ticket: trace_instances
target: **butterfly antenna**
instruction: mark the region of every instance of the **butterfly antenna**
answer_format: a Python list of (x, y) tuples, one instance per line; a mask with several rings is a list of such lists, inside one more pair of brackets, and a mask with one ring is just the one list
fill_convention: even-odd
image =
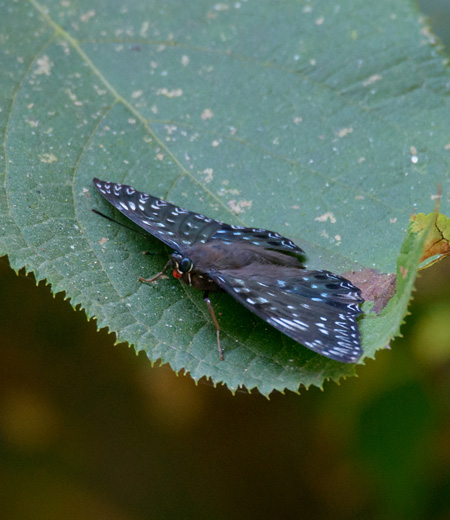
[[(108, 220), (125, 228), (143, 236), (149, 239), (149, 235), (124, 224), (104, 214), (97, 210), (92, 208), (91, 211), (100, 216)], [(148, 256), (154, 255), (165, 254), (161, 252), (154, 252), (144, 251), (143, 254), (146, 255), (150, 255)]]
[(100, 216), (110, 221), (123, 227), (139, 234), (146, 237), (147, 238), (149, 238), (149, 235), (124, 224), (106, 215), (95, 209), (91, 209), (91, 211)]

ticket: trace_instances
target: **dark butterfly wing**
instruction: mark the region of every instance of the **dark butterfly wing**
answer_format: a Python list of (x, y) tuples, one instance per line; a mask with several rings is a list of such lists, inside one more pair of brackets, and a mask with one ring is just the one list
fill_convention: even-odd
[(221, 227), (221, 223), (197, 213), (191, 212), (145, 193), (137, 191), (130, 186), (103, 181), (93, 178), (94, 185), (102, 196), (123, 214), (142, 228), (175, 250), (182, 251), (195, 243), (204, 243)]
[(263, 229), (257, 228), (248, 228), (241, 226), (234, 226), (222, 223), (221, 227), (211, 238), (211, 240), (220, 240), (224, 242), (233, 243), (241, 242), (245, 244), (252, 244), (265, 249), (275, 250), (296, 255), (303, 255), (305, 252), (289, 239), (277, 233)]
[(195, 244), (204, 243), (210, 240), (219, 240), (227, 242), (240, 242), (257, 245), (263, 248), (271, 249), (299, 255), (303, 254), (302, 250), (291, 241), (277, 233), (261, 229), (229, 225), (197, 213), (191, 212), (145, 193), (136, 190), (130, 186), (104, 181), (94, 178), (94, 185), (101, 195), (117, 209), (136, 224), (174, 249), (181, 252)]
[(270, 266), (259, 274), (250, 266), (239, 269), (207, 272), (209, 276), (221, 287), (246, 307), (277, 329), (301, 344), (322, 355), (341, 362), (355, 363), (361, 355), (360, 336), (356, 319), (361, 312), (359, 305), (363, 300), (358, 289), (344, 278), (327, 271), (309, 271), (278, 266)]

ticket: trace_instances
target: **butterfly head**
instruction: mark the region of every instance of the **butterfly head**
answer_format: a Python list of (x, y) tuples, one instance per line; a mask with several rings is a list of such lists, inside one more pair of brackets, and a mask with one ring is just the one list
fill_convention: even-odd
[(191, 272), (194, 266), (193, 262), (188, 258), (177, 252), (174, 252), (171, 257), (171, 260), (173, 269), (172, 273), (175, 278), (181, 278), (183, 275)]

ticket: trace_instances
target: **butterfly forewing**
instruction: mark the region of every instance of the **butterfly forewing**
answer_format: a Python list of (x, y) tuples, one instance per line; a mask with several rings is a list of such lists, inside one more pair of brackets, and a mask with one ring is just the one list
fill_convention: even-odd
[(191, 212), (145, 193), (137, 191), (130, 186), (102, 181), (94, 178), (94, 185), (103, 197), (127, 217), (139, 226), (175, 250), (182, 251), (195, 243), (204, 243), (221, 227), (221, 223), (199, 214)]
[(276, 266), (271, 266), (259, 274), (255, 274), (253, 269), (247, 267), (237, 270), (224, 270), (220, 272), (208, 272), (218, 285), (231, 294), (241, 303), (268, 323), (288, 336), (321, 355), (343, 362), (355, 363), (361, 355), (360, 337), (356, 319), (361, 312), (358, 305), (363, 301), (360, 295), (360, 291), (344, 278), (326, 271), (309, 271)]
[(204, 243), (209, 240), (219, 240), (228, 242), (249, 244), (299, 255), (303, 254), (302, 250), (290, 240), (274, 232), (262, 229), (229, 225), (197, 213), (191, 212), (148, 194), (136, 190), (130, 186), (94, 179), (94, 185), (103, 197), (133, 222), (171, 247), (179, 251), (183, 251), (193, 244)]

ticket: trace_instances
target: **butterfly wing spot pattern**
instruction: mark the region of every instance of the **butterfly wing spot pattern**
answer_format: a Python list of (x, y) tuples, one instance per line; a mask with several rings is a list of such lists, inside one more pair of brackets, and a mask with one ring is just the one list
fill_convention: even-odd
[(173, 275), (192, 287), (204, 291), (204, 298), (217, 332), (217, 342), (221, 360), (223, 355), (220, 345), (220, 328), (208, 296), (209, 291), (226, 291), (244, 306), (278, 330), (310, 349), (326, 357), (345, 363), (356, 363), (362, 354), (357, 318), (361, 313), (359, 305), (364, 301), (358, 288), (345, 278), (327, 271), (308, 271), (302, 265), (300, 259), (305, 254), (295, 243), (275, 232), (262, 229), (230, 225), (181, 208), (145, 193), (139, 192), (130, 186), (93, 179), (94, 186), (103, 197), (117, 209), (140, 227), (172, 248), (174, 252), (162, 272), (145, 282), (154, 281), (171, 267)]

